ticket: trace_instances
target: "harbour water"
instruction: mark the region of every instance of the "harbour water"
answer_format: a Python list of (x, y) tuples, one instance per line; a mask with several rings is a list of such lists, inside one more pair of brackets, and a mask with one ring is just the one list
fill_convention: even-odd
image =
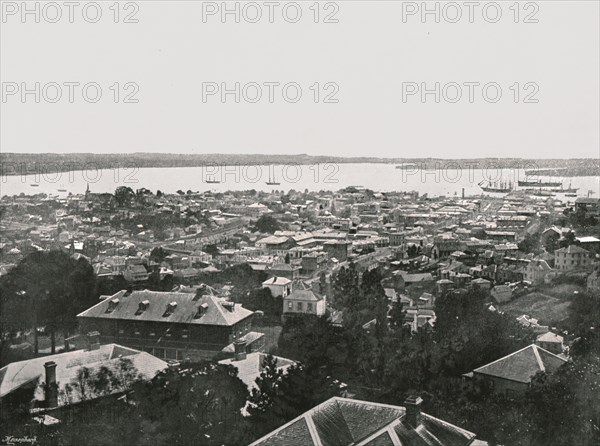
[[(33, 174), (1, 176), (1, 196), (42, 194), (63, 195), (83, 193), (88, 185), (93, 193), (112, 193), (118, 186), (128, 186), (135, 190), (142, 187), (151, 188), (154, 193), (158, 190), (167, 193), (174, 193), (178, 191), (208, 191), (223, 192), (229, 190), (299, 190), (304, 191), (337, 190), (350, 186), (359, 186), (378, 191), (414, 191), (431, 196), (460, 196), (464, 192), (467, 197), (484, 193), (479, 185), (510, 182), (518, 191), (517, 181), (525, 179), (537, 181), (548, 177), (526, 177), (524, 169), (497, 169), (492, 166), (484, 168), (457, 168), (455, 163), (449, 162), (434, 169), (421, 169), (417, 166), (409, 166), (398, 170), (394, 164), (350, 164), (280, 165), (236, 165), (220, 166), (216, 165), (178, 168), (149, 168), (91, 169), (65, 172), (47, 171), (41, 170)], [(600, 196), (600, 176), (565, 178), (551, 177), (553, 181), (560, 180), (564, 187), (579, 188), (577, 196), (588, 196), (588, 191), (592, 190), (594, 198)], [(557, 199), (565, 198), (564, 194), (556, 193)], [(574, 197), (566, 197), (568, 202)]]

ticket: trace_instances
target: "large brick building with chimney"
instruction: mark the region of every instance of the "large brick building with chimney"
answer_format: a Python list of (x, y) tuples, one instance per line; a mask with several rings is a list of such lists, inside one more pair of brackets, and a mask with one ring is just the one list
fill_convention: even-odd
[(263, 334), (251, 331), (253, 312), (244, 308), (240, 305), (212, 295), (202, 295), (198, 293), (139, 291), (128, 292), (123, 289), (112, 296), (102, 296), (102, 301), (78, 315), (81, 332), (99, 331), (101, 343), (117, 343), (148, 352), (159, 358), (169, 360), (193, 360), (210, 359), (220, 354), (227, 356), (234, 354), (234, 342), (244, 342), (248, 351), (262, 351), (264, 338)]

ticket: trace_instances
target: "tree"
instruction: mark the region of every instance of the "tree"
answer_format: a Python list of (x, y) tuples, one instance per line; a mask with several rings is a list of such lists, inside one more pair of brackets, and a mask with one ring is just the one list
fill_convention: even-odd
[(50, 251), (48, 252), (36, 252), (27, 256), (6, 275), (0, 278), (2, 333), (2, 338), (9, 337), (19, 330), (33, 329), (37, 337), (37, 327), (46, 326), (51, 334), (51, 352), (55, 354), (55, 331), (61, 329), (66, 339), (69, 331), (78, 325), (75, 315), (97, 303), (95, 276), (91, 265), (83, 258), (76, 260), (63, 251)]
[(134, 388), (130, 398), (136, 409), (138, 416), (144, 421), (141, 425), (146, 426), (146, 435), (161, 438), (160, 442), (153, 441), (154, 444), (172, 444), (235, 445), (248, 443), (246, 424), (241, 412), (246, 403), (248, 392), (246, 385), (237, 377), (237, 369), (231, 366), (205, 362), (186, 365), (180, 370), (169, 369), (161, 373), (150, 383), (139, 382)]
[(150, 254), (150, 259), (154, 261), (159, 263), (163, 261), (167, 256), (169, 254), (161, 247), (157, 247), (153, 248)]
[(133, 190), (129, 187), (125, 186), (120, 186), (115, 189), (114, 198), (116, 202), (118, 207), (124, 207), (129, 205), (136, 195)]
[(203, 251), (210, 255), (214, 257), (218, 255), (219, 254), (219, 250), (217, 246), (214, 244), (208, 244), (203, 246)]
[(254, 228), (255, 231), (266, 233), (273, 233), (280, 229), (280, 225), (278, 221), (274, 218), (267, 214), (263, 214), (256, 222)]
[(285, 423), (306, 411), (334, 396), (340, 396), (341, 390), (340, 383), (335, 381), (326, 372), (324, 367), (307, 367), (300, 364), (296, 364), (283, 371), (277, 369), (277, 359), (268, 356), (263, 363), (263, 368), (249, 399), (249, 412), (251, 416), (251, 422), (261, 430), (260, 434), (264, 434)]
[(563, 238), (559, 240), (559, 247), (561, 248), (565, 248), (571, 245), (577, 244), (576, 243), (576, 239), (574, 231), (570, 231), (565, 234)]

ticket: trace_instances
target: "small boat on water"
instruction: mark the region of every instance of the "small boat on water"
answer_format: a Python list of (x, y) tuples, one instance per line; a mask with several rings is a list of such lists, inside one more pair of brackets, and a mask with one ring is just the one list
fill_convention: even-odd
[(560, 189), (551, 189), (552, 192), (561, 193), (575, 193), (580, 189), (578, 188), (573, 188), (571, 183), (570, 183), (568, 188), (564, 188), (562, 184)]
[(398, 165), (394, 168), (399, 169), (411, 169), (419, 167), (416, 165), (418, 164), (410, 163), (403, 163), (405, 164)]
[(211, 184), (218, 184), (222, 181), (215, 179), (213, 176), (211, 179), (207, 179), (206, 182), (206, 183)]
[(545, 181), (537, 180), (539, 181), (523, 180), (519, 180), (518, 182), (518, 186), (523, 187), (557, 187), (562, 186), (562, 182), (558, 181)]
[(281, 183), (274, 180), (276, 179), (272, 178), (270, 172), (269, 174), (269, 180), (265, 183), (268, 185), (280, 185)]
[(551, 197), (556, 195), (551, 191), (549, 190), (544, 190), (540, 188), (541, 189), (527, 189), (524, 191), (532, 195), (536, 196)]
[(67, 190), (62, 183), (60, 186), (61, 187), (56, 190), (59, 192), (67, 192)]
[(39, 184), (35, 183), (33, 183), (29, 186), (34, 187), (39, 187)]
[(568, 197), (577, 197), (577, 193), (566, 193), (565, 196)]

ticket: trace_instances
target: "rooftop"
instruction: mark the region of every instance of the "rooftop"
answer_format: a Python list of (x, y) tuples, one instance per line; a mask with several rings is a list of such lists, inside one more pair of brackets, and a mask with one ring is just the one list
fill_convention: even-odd
[(492, 376), (522, 383), (529, 383), (534, 375), (541, 371), (553, 371), (566, 362), (566, 360), (533, 344), (474, 370), (475, 373)]
[(376, 446), (411, 446), (415, 445), (440, 446), (467, 446), (473, 443), (475, 434), (426, 414), (422, 414), (422, 422), (416, 429), (405, 422), (406, 412), (404, 407), (375, 403), (344, 398), (334, 397), (313, 408), (251, 444), (250, 446), (287, 446), (291, 445), (306, 446)]
[[(109, 296), (94, 306), (79, 314), (78, 317), (84, 317), (108, 319), (134, 320), (209, 325), (230, 326), (252, 315), (253, 312), (244, 308), (240, 305), (212, 295), (204, 295), (197, 298), (195, 293), (143, 291), (133, 291), (128, 295), (124, 289), (112, 296)], [(166, 311), (169, 304), (170, 310)], [(200, 310), (202, 315), (197, 315)]]

